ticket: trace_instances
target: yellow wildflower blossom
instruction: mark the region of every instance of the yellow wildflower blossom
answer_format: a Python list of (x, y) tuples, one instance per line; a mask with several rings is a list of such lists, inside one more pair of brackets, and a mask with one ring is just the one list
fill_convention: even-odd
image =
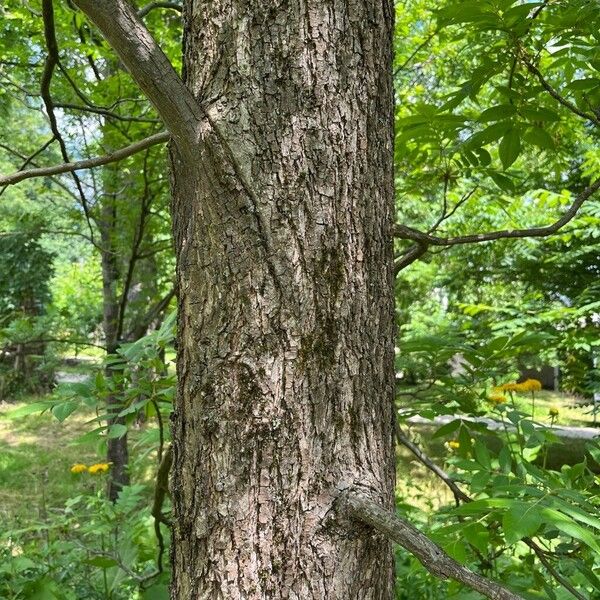
[(488, 400), (492, 403), (496, 405), (501, 404), (506, 402), (506, 398), (503, 394), (493, 393), (489, 395)]
[(542, 385), (540, 381), (535, 379), (527, 379), (526, 381), (521, 384), (520, 384), (524, 389), (526, 391), (539, 391), (542, 389)]
[(507, 383), (505, 384), (499, 385), (497, 389), (504, 392), (509, 391), (517, 391), (517, 384), (515, 383)]
[(554, 418), (558, 417), (559, 413), (559, 409), (556, 407), (551, 407), (549, 410), (549, 416), (553, 418)]
[(93, 475), (104, 473), (108, 471), (110, 467), (110, 463), (96, 463), (98, 464), (91, 465), (88, 469), (89, 473)]
[(495, 388), (503, 392), (527, 392), (538, 391), (542, 389), (542, 385), (541, 382), (535, 379), (528, 379), (523, 382), (518, 383), (514, 382), (503, 384)]
[(74, 474), (79, 474), (87, 471), (89, 469), (88, 468), (85, 464), (79, 463), (78, 463), (71, 465), (70, 472)]

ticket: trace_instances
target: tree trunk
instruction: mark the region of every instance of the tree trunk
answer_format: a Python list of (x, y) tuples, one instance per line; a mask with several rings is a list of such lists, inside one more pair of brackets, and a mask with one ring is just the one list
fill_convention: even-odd
[(184, 6), (185, 80), (209, 117), (195, 162), (172, 150), (174, 231), (178, 262), (179, 308), (179, 391), (173, 418), (174, 466), (172, 486), (174, 511), (172, 599), (387, 599), (393, 597), (393, 561), (390, 541), (336, 512), (338, 492), (349, 484), (362, 486), (391, 509), (394, 501), (393, 355), (394, 331), (392, 229), (393, 215), (393, 104), (391, 74), (393, 7), (391, 0), (301, 0), (296, 2), (245, 0), (197, 0)]
[[(99, 224), (101, 236), (101, 257), (103, 292), (103, 327), (107, 354), (113, 354), (117, 351), (120, 341), (118, 337), (118, 323), (119, 307), (117, 297), (118, 271), (113, 241), (113, 233), (114, 225), (112, 217), (112, 202), (107, 198), (102, 208), (102, 218)], [(111, 467), (107, 493), (110, 500), (115, 501), (122, 487), (129, 484), (128, 461), (129, 463), (127, 433), (120, 438), (107, 438), (107, 461), (111, 463)], [(123, 406), (118, 394), (111, 394), (106, 399), (106, 405), (108, 416), (107, 425), (125, 424), (124, 418), (117, 416)], [(108, 380), (114, 379), (114, 367), (109, 364), (104, 371)]]

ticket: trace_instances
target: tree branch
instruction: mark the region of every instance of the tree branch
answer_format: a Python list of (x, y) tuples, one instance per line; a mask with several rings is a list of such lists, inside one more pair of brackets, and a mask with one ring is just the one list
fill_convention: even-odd
[(146, 332), (152, 322), (160, 316), (162, 312), (166, 309), (171, 301), (176, 295), (176, 288), (174, 285), (164, 297), (157, 301), (131, 330), (125, 336), (127, 340), (141, 338)]
[(74, 110), (84, 112), (97, 114), (117, 120), (121, 121), (130, 122), (155, 123), (161, 123), (161, 121), (153, 118), (129, 116), (123, 116), (100, 107), (84, 106), (66, 103), (58, 103), (54, 105), (58, 108)]
[(189, 150), (196, 143), (198, 126), (203, 114), (199, 105), (131, 6), (126, 0), (74, 0), (75, 4), (92, 20), (115, 50), (132, 76), (155, 107), (167, 127), (182, 150)]
[(149, 3), (140, 9), (137, 13), (139, 18), (143, 18), (154, 9), (161, 8), (173, 9), (181, 13), (182, 11), (182, 5), (176, 2), (164, 1), (154, 1)]
[(396, 225), (394, 231), (395, 237), (403, 239), (409, 239), (425, 246), (450, 246), (491, 241), (501, 239), (508, 239), (538, 237), (545, 237), (553, 234), (574, 218), (584, 202), (600, 188), (600, 178), (579, 194), (571, 206), (560, 219), (547, 226), (524, 229), (506, 230), (448, 238), (441, 238), (404, 225)]
[(541, 72), (531, 61), (523, 49), (520, 50), (521, 57), (528, 70), (537, 78), (539, 82), (546, 91), (562, 105), (575, 114), (587, 120), (600, 127), (600, 118), (593, 114), (581, 110), (573, 103), (564, 97), (554, 88), (550, 84), (545, 78)]
[[(13, 155), (24, 160), (28, 160), (33, 167), (39, 168), (39, 165), (28, 157), (24, 155), (20, 152), (4, 144), (0, 143), (0, 147), (8, 152)], [(56, 178), (52, 178), (52, 182), (57, 185), (77, 202), (81, 199), (63, 182)]]
[[(67, 163), (70, 161), (66, 145), (59, 130), (54, 109), (54, 103), (51, 94), (51, 82), (56, 67), (60, 65), (58, 46), (56, 38), (53, 0), (42, 0), (42, 12), (44, 28), (44, 35), (48, 53), (44, 65), (40, 89), (41, 96), (45, 107), (54, 139), (58, 142), (63, 160)], [(87, 199), (80, 181), (76, 173), (72, 170), (72, 177), (78, 192), (92, 240), (94, 235)]]
[(43, 337), (27, 340), (11, 341), (6, 345), (33, 345), (45, 343), (60, 343), (78, 346), (86, 346), (98, 348), (106, 350), (106, 346), (79, 339), (66, 339), (50, 337)]
[(465, 494), (444, 470), (433, 462), (424, 452), (406, 436), (402, 432), (402, 431), (396, 419), (396, 437), (398, 442), (412, 452), (417, 459), (445, 483), (453, 493), (457, 503), (461, 501), (466, 502), (471, 501), (471, 498)]
[(27, 179), (38, 177), (49, 176), (91, 168), (119, 161), (154, 145), (167, 142), (170, 138), (169, 132), (161, 132), (128, 146), (102, 156), (70, 163), (66, 163), (59, 165), (43, 167), (16, 172), (12, 174), (0, 177), (0, 185), (14, 184)]
[(405, 268), (417, 260), (427, 252), (428, 248), (428, 244), (420, 242), (419, 242), (409, 247), (409, 249), (396, 260), (394, 266), (394, 273), (396, 275)]
[(340, 497), (341, 505), (348, 515), (371, 526), (407, 550), (417, 558), (427, 570), (434, 575), (443, 579), (452, 578), (480, 593), (491, 600), (522, 600), (522, 598), (501, 585), (474, 572), (459, 563), (448, 555), (436, 544), (411, 524), (383, 508), (364, 494), (354, 489), (350, 489), (343, 492)]

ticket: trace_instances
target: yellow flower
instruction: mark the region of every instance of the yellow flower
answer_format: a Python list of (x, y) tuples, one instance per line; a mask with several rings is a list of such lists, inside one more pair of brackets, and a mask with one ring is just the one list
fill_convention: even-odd
[(447, 442), (448, 447), (452, 449), (457, 449), (460, 447), (460, 443), (457, 441), (454, 440)]
[(549, 416), (553, 418), (558, 417), (559, 413), (559, 409), (556, 407), (551, 407), (549, 410)]
[(98, 464), (91, 465), (88, 469), (89, 473), (93, 475), (104, 473), (108, 471), (110, 467), (110, 463), (96, 463)]
[(505, 403), (506, 399), (504, 395), (496, 393), (492, 393), (488, 398), (489, 401), (495, 405)]
[(84, 464), (78, 463), (74, 464), (73, 464), (69, 471), (74, 474), (79, 474), (87, 471), (88, 467)]
[(513, 382), (503, 384), (495, 388), (503, 392), (523, 392), (538, 391), (542, 389), (541, 382), (535, 379), (527, 379), (526, 381), (519, 383)]
[(521, 384), (520, 384), (526, 392), (527, 391), (539, 391), (542, 389), (542, 385), (540, 381), (535, 379), (527, 379), (526, 381)]

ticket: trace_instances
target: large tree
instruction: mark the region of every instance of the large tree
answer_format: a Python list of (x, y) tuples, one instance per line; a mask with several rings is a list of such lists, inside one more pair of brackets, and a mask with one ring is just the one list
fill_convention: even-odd
[(184, 11), (185, 85), (179, 78), (125, 2), (77, 2), (98, 25), (158, 109), (172, 135), (173, 215), (178, 265), (179, 305), (179, 392), (175, 408), (173, 494), (175, 513), (173, 552), (173, 598), (298, 597), (391, 597), (393, 582), (391, 543), (336, 515), (336, 502), (343, 488), (359, 485), (384, 506), (392, 508), (394, 485), (393, 404), (393, 224), (391, 47), (393, 15), (392, 3), (314, 3), (273, 7), (242, 2), (187, 3)]
[[(156, 108), (168, 130), (106, 157), (0, 178), (0, 183), (101, 165), (170, 139), (173, 202), (172, 211), (178, 267), (179, 313), (179, 389), (173, 421), (174, 459), (173, 598), (391, 598), (393, 573), (389, 536), (399, 541), (438, 575), (456, 577), (491, 598), (516, 598), (513, 594), (461, 567), (409, 525), (391, 517), (394, 490), (393, 235), (412, 242), (395, 267), (407, 266), (431, 247), (555, 233), (600, 185), (584, 190), (565, 214), (551, 226), (448, 238), (393, 224), (392, 2), (341, 0), (265, 3), (238, 0), (184, 1), (184, 80), (180, 78), (126, 0), (74, 0), (102, 32)], [(177, 6), (169, 2), (152, 2), (139, 13)]]

